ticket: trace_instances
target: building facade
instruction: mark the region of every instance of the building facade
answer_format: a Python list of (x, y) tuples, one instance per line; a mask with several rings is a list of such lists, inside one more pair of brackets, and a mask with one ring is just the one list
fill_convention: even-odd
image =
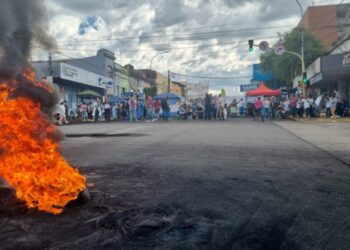
[(83, 101), (79, 97), (79, 93), (86, 90), (92, 91), (102, 97), (120, 96), (126, 92), (143, 92), (144, 85), (150, 85), (133, 67), (132, 65), (123, 66), (115, 62), (116, 58), (113, 52), (104, 49), (100, 49), (95, 56), (52, 61), (41, 61), (31, 62), (37, 74), (37, 79), (48, 78), (52, 78), (55, 85), (57, 85), (60, 90), (62, 95), (62, 99), (66, 100), (68, 105), (69, 111), (75, 112), (80, 101)]
[(349, 21), (350, 15), (350, 4), (340, 4), (338, 5), (332, 5), (312, 6), (307, 9), (298, 25), (299, 29), (302, 23), (305, 30), (311, 33), (321, 42), (327, 50), (331, 49), (339, 40), (343, 39), (346, 35), (350, 33), (350, 25)]
[[(156, 71), (148, 69), (140, 69), (142, 70), (137, 70), (139, 75), (140, 79), (144, 79), (144, 80), (148, 86), (148, 83), (151, 87), (156, 86), (157, 88), (157, 94), (160, 94), (169, 92), (168, 89), (169, 82), (168, 81), (168, 77)], [(169, 78), (170, 84), (170, 85), (171, 86), (171, 81)], [(171, 91), (171, 87), (170, 88)]]

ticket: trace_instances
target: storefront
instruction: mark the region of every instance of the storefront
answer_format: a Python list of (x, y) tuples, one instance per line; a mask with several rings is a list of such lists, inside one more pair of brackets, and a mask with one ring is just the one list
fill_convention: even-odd
[(113, 80), (110, 78), (73, 66), (69, 64), (60, 62), (57, 76), (53, 80), (54, 84), (58, 85), (59, 88), (62, 95), (62, 99), (66, 100), (69, 111), (76, 112), (78, 105), (83, 100), (78, 95), (80, 91), (90, 90), (97, 93), (101, 96), (105, 96), (112, 95), (113, 91)]
[(339, 94), (339, 98), (348, 101), (350, 100), (350, 54), (348, 51), (347, 53), (335, 54), (322, 57), (316, 60), (313, 64), (308, 67), (307, 75), (309, 79), (310, 84), (307, 93), (317, 95), (328, 93), (333, 93), (335, 89)]

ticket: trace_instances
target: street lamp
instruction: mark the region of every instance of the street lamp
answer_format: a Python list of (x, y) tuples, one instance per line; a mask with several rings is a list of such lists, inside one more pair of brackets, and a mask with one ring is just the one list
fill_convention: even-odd
[(150, 64), (150, 69), (152, 69), (152, 63), (154, 59), (158, 56), (162, 54), (169, 53), (170, 53), (170, 50), (166, 50), (168, 51), (164, 51), (160, 53), (159, 53), (152, 57)]
[[(296, 0), (296, 2), (298, 5), (300, 9), (301, 15), (301, 51), (302, 67), (302, 75), (305, 71), (305, 67), (304, 56), (304, 33), (303, 16), (303, 11), (302, 6), (299, 1), (300, 0)], [(305, 88), (303, 84), (303, 93), (305, 96)]]

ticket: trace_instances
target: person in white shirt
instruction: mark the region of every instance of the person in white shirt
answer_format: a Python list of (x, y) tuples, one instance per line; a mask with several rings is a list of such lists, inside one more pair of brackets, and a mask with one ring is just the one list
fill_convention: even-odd
[(286, 97), (285, 99), (282, 104), (283, 104), (284, 115), (286, 119), (289, 115), (290, 107), (290, 102)]
[(305, 98), (302, 99), (304, 112), (306, 117), (309, 117), (309, 112), (310, 106), (309, 101)]
[(270, 113), (270, 102), (269, 98), (266, 97), (263, 102), (263, 113), (267, 119), (268, 117), (269, 119)]
[(59, 119), (58, 124), (60, 125), (64, 124), (62, 123), (68, 124), (68, 122), (66, 118), (66, 110), (65, 103), (63, 100), (58, 107), (59, 117)]
[(326, 116), (327, 118), (331, 117), (331, 106), (332, 108), (331, 98), (328, 98), (326, 102)]
[(335, 113), (337, 104), (337, 100), (335, 96), (335, 93), (330, 99), (331, 110), (331, 114), (332, 114), (331, 118), (335, 118), (336, 114)]

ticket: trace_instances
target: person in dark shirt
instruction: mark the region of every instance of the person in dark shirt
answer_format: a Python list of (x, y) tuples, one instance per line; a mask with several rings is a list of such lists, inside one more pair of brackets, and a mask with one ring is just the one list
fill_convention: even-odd
[(164, 120), (168, 120), (169, 112), (170, 110), (168, 102), (168, 97), (165, 96), (162, 100), (161, 103), (162, 110), (163, 114), (163, 118)]

